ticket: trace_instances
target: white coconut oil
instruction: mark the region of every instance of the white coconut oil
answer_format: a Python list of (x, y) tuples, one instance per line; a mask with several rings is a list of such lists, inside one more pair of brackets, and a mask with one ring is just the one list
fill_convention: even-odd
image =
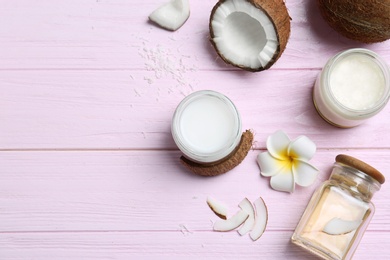
[(362, 123), (367, 119), (377, 114), (384, 108), (388, 101), (390, 96), (390, 72), (386, 63), (374, 52), (364, 49), (351, 49), (340, 53), (330, 59), (317, 79), (314, 89), (313, 96), (314, 102), (319, 113), (325, 120), (334, 125), (341, 127), (353, 127)]
[(238, 112), (232, 101), (222, 94), (214, 91), (204, 90), (195, 92), (183, 99), (177, 108), (173, 117), (172, 124), (172, 134), (175, 142), (184, 155), (191, 160), (202, 163), (211, 163), (219, 161), (223, 159), (232, 153), (238, 145), (241, 139), (241, 120)]

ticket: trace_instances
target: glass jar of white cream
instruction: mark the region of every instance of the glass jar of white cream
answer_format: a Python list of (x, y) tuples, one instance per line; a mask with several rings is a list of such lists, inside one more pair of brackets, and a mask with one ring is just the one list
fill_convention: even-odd
[(357, 126), (378, 113), (385, 107), (390, 97), (390, 71), (388, 66), (385, 61), (374, 52), (363, 48), (357, 48), (344, 51), (337, 54), (328, 61), (316, 81), (313, 93), (313, 98), (315, 106), (320, 115), (329, 123), (338, 127), (347, 128)]
[(241, 127), (241, 118), (235, 106), (229, 98), (222, 94), (211, 90), (204, 90), (192, 93), (183, 99), (177, 107), (173, 117), (171, 128), (173, 138), (176, 144), (186, 158), (190, 159), (191, 161), (203, 164), (210, 164), (215, 163), (224, 159), (234, 152), (240, 142), (242, 134)]

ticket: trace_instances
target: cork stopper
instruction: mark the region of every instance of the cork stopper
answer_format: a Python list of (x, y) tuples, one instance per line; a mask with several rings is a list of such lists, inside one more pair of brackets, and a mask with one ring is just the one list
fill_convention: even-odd
[(336, 162), (344, 164), (354, 168), (361, 171), (370, 176), (376, 180), (381, 184), (385, 183), (385, 178), (383, 174), (373, 167), (366, 163), (362, 161), (351, 156), (349, 156), (344, 154), (340, 154), (336, 156)]
[(199, 175), (206, 176), (214, 176), (219, 175), (225, 173), (229, 171), (241, 163), (247, 155), (249, 151), (252, 146), (253, 140), (253, 134), (250, 130), (246, 130), (242, 135), (240, 142), (236, 150), (231, 153), (227, 158), (221, 161), (211, 164), (203, 164), (192, 161), (185, 157), (181, 156), (180, 160), (183, 165), (192, 172)]

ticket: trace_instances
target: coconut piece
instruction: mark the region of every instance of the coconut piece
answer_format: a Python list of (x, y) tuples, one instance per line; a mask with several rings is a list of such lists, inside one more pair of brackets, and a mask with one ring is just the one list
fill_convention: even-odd
[(231, 170), (241, 163), (247, 155), (249, 151), (252, 146), (253, 138), (253, 134), (250, 130), (246, 130), (242, 135), (241, 140), (236, 150), (230, 155), (225, 159), (216, 163), (212, 164), (202, 164), (192, 161), (182, 155), (180, 159), (181, 163), (191, 171), (196, 174), (204, 176), (214, 176), (222, 174), (227, 172)]
[(239, 207), (247, 213), (249, 214), (248, 218), (247, 219), (243, 225), (238, 229), (238, 232), (241, 236), (251, 231), (254, 225), (255, 221), (255, 211), (253, 206), (251, 202), (246, 198), (245, 198), (239, 203)]
[(218, 54), (225, 62), (242, 69), (255, 72), (264, 70), (269, 68), (278, 60), (285, 49), (290, 35), (290, 19), (287, 9), (283, 0), (220, 0), (212, 10), (210, 18), (209, 26), (211, 42)]
[(222, 232), (226, 231), (230, 231), (235, 229), (242, 225), (247, 219), (249, 216), (249, 214), (245, 211), (241, 209), (234, 215), (230, 218), (225, 220), (221, 219), (216, 221), (214, 224), (213, 229), (216, 231), (222, 231)]
[(169, 2), (164, 4), (158, 8), (149, 15), (149, 19), (164, 28), (168, 30), (174, 31), (178, 29), (186, 22), (189, 17), (190, 13), (189, 0), (172, 0)]
[(214, 198), (209, 196), (207, 199), (207, 203), (210, 208), (216, 215), (222, 219), (226, 220), (227, 218), (227, 207), (222, 203)]
[(350, 39), (366, 43), (382, 42), (390, 38), (390, 0), (340, 0), (336, 1), (322, 0), (318, 0), (319, 9), (324, 19), (331, 27), (342, 35)]
[(345, 220), (338, 218), (333, 218), (326, 224), (323, 230), (323, 232), (324, 232), (330, 235), (343, 235), (351, 232), (355, 230), (359, 227), (362, 222), (362, 220), (357, 220), (353, 221)]
[(254, 241), (258, 240), (262, 235), (264, 232), (267, 225), (268, 219), (268, 211), (265, 203), (263, 199), (260, 196), (254, 203), (256, 215), (254, 225), (250, 234), (251, 239)]

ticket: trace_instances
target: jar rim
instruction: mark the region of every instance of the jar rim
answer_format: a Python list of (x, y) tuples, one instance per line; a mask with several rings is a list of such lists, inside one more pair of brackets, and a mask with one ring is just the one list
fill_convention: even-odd
[[(338, 53), (331, 58), (327, 63), (324, 68), (323, 73), (321, 77), (321, 81), (328, 87), (324, 89), (326, 95), (336, 106), (339, 113), (348, 118), (353, 119), (357, 116), (361, 119), (367, 118), (376, 114), (386, 105), (390, 98), (390, 70), (386, 62), (376, 53), (370, 50), (363, 48), (352, 48)], [(377, 64), (381, 71), (383, 75), (385, 83), (384, 85), (385, 89), (383, 94), (381, 98), (376, 101), (375, 105), (367, 109), (353, 109), (348, 107), (343, 104), (336, 98), (334, 94), (330, 89), (330, 76), (334, 66), (336, 66), (340, 60), (352, 54), (362, 54), (367, 56), (371, 58)]]
[[(171, 127), (172, 136), (176, 144), (185, 156), (190, 159), (200, 163), (211, 163), (219, 161), (230, 155), (236, 148), (239, 144), (242, 136), (241, 127), (241, 117), (234, 103), (226, 96), (218, 92), (211, 90), (201, 90), (192, 93), (184, 98), (177, 107), (173, 116)], [(188, 106), (193, 102), (205, 96), (215, 98), (222, 102), (228, 109), (228, 110), (234, 118), (234, 129), (231, 129), (232, 133), (227, 143), (215, 151), (207, 152), (198, 151), (186, 142), (181, 127), (181, 121), (183, 113)]]

